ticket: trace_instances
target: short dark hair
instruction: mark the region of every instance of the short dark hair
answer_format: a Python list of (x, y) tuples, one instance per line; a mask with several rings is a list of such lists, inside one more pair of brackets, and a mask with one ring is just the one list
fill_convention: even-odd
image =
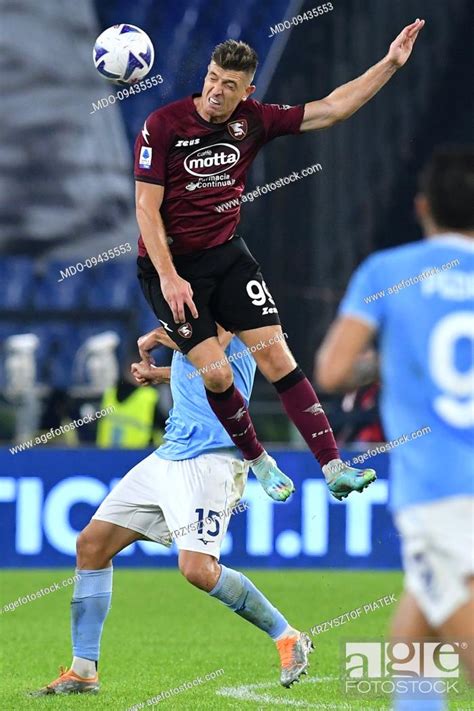
[(246, 72), (253, 76), (256, 70), (258, 63), (258, 56), (254, 49), (244, 42), (231, 39), (229, 39), (215, 46), (211, 58), (218, 66), (224, 69)]
[(470, 146), (443, 146), (436, 149), (421, 174), (419, 184), (420, 190), (427, 198), (433, 218), (437, 225), (444, 228), (459, 229), (474, 229), (474, 148)]

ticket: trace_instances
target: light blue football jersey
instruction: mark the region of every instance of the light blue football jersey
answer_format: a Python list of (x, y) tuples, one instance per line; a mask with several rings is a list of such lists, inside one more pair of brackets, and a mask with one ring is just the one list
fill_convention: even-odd
[(340, 307), (340, 314), (359, 318), (376, 328), (379, 334), (382, 380), (381, 414), (387, 439), (391, 441), (424, 428), (430, 428), (429, 432), (402, 444), (390, 452), (391, 491), (390, 501), (393, 511), (416, 503), (474, 492), (474, 241), (459, 234), (445, 234), (407, 245), (375, 253), (362, 263), (354, 275)]
[[(170, 411), (166, 424), (164, 437), (166, 442), (156, 450), (155, 454), (161, 458), (169, 460), (177, 460), (190, 459), (215, 449), (235, 447), (231, 439), (214, 414), (208, 403), (202, 378), (188, 359), (181, 352), (174, 351), (171, 368), (171, 390), (173, 401), (173, 407)], [(242, 342), (234, 335), (225, 352), (233, 370), (235, 385), (240, 391), (247, 405), (250, 399), (256, 368), (255, 360)]]

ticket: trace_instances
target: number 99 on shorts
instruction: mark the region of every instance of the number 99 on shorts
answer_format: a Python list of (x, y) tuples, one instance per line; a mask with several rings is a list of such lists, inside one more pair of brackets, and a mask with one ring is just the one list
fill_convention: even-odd
[[(278, 309), (276, 308), (275, 303), (263, 279), (261, 282), (256, 279), (252, 279), (247, 283), (246, 288), (247, 293), (253, 305), (258, 307), (262, 307), (262, 315), (265, 315), (273, 313), (278, 313)], [(268, 302), (272, 305), (270, 306), (264, 305)]]

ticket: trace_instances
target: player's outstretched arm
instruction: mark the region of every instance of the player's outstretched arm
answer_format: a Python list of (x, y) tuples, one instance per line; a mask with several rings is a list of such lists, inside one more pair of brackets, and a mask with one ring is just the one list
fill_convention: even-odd
[(164, 186), (157, 185), (136, 180), (136, 215), (143, 240), (149, 256), (159, 276), (162, 294), (171, 308), (175, 322), (182, 323), (186, 321), (184, 306), (188, 306), (194, 319), (198, 317), (198, 312), (192, 298), (193, 294), (191, 285), (177, 274), (168, 245), (165, 227), (161, 216), (160, 209), (164, 194)]
[(321, 100), (310, 102), (305, 105), (304, 115), (300, 130), (305, 131), (324, 129), (348, 118), (366, 103), (388, 82), (398, 69), (406, 63), (412, 51), (414, 44), (419, 33), (425, 24), (424, 20), (417, 19), (415, 22), (405, 27), (392, 43), (386, 56), (379, 62), (366, 71), (363, 75), (339, 87)]

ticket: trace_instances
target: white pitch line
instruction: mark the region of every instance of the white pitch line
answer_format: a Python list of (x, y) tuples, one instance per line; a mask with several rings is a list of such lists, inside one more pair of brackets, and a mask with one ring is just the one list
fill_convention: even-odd
[[(271, 682), (261, 682), (252, 684), (242, 685), (235, 687), (226, 687), (216, 690), (216, 694), (221, 696), (235, 698), (244, 701), (254, 701), (259, 703), (263, 703), (304, 708), (313, 708), (323, 710), (332, 710), (350, 711), (354, 708), (350, 705), (346, 704), (341, 705), (329, 703), (319, 703), (313, 704), (306, 701), (272, 696), (267, 693), (255, 693), (255, 690), (272, 688), (276, 685)], [(327, 677), (310, 677), (305, 679), (303, 683), (324, 683), (334, 681), (338, 681), (340, 677), (332, 676)]]

